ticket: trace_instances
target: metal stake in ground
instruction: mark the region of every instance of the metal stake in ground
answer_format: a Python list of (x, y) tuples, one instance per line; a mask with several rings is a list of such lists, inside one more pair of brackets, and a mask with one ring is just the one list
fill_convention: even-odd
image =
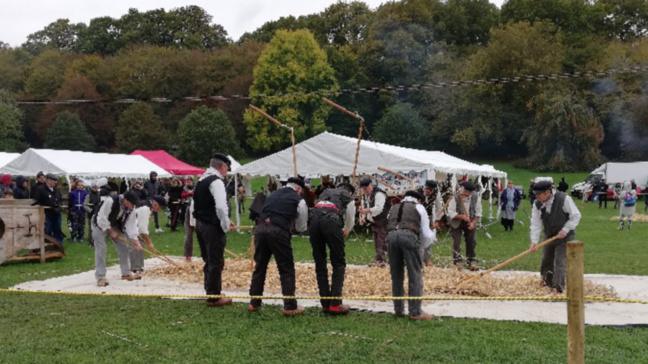
[(260, 114), (277, 126), (284, 128), (290, 131), (290, 135), (292, 146), (293, 171), (293, 176), (296, 177), (298, 176), (296, 153), (295, 141), (294, 128), (282, 123), (278, 120), (271, 116), (263, 110), (251, 104), (248, 106), (254, 111)]
[(353, 112), (340, 105), (325, 97), (323, 97), (323, 101), (329, 105), (346, 114), (358, 120), (359, 120), (360, 124), (358, 129), (357, 142), (355, 153), (354, 162), (352, 173), (352, 183), (355, 182), (358, 162), (359, 158), (360, 144), (361, 144), (362, 136), (364, 130), (365, 122), (364, 118), (357, 113), (358, 112)]

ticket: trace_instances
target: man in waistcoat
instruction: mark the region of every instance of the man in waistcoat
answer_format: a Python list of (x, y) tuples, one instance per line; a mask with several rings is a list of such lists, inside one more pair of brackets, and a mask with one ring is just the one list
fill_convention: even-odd
[(135, 279), (141, 279), (141, 277), (132, 275), (130, 271), (129, 253), (131, 249), (141, 249), (138, 239), (138, 233), (136, 217), (134, 213), (134, 208), (139, 204), (139, 200), (136, 194), (129, 191), (122, 196), (102, 195), (100, 204), (92, 220), (92, 234), (95, 252), (95, 275), (98, 287), (106, 287), (109, 283), (106, 278), (106, 258), (107, 252), (106, 237), (110, 237), (116, 247), (119, 259), (122, 280), (131, 281)]
[(449, 201), (447, 214), (449, 219), (450, 231), (453, 241), (453, 262), (458, 269), (463, 269), (464, 260), (461, 251), (461, 239), (463, 234), (465, 241), (467, 262), (469, 270), (478, 270), (476, 258), (476, 227), (481, 218), (482, 208), (479, 194), (476, 190), (475, 186), (470, 180), (462, 183), (456, 195)]
[(360, 213), (365, 215), (369, 221), (373, 222), (371, 226), (375, 245), (375, 258), (371, 266), (377, 266), (382, 267), (386, 266), (385, 260), (387, 247), (386, 244), (386, 226), (387, 222), (386, 217), (390, 208), (390, 202), (385, 191), (374, 185), (369, 177), (361, 178), (359, 185), (363, 194), (363, 198), (366, 202), (367, 207), (360, 207)]
[(543, 248), (543, 254), (540, 272), (545, 285), (554, 289), (559, 293), (563, 292), (565, 287), (566, 261), (566, 243), (575, 239), (575, 230), (581, 218), (581, 214), (571, 197), (562, 192), (553, 190), (551, 182), (547, 181), (542, 181), (535, 184), (533, 189), (536, 197), (532, 210), (530, 229), (531, 250), (534, 252), (543, 232), (545, 238), (557, 237), (559, 238)]
[[(222, 271), (224, 267), (224, 252), (226, 244), (226, 232), (234, 228), (230, 221), (224, 180), (231, 165), (229, 158), (225, 154), (217, 153), (212, 156), (209, 167), (200, 178), (195, 188), (194, 197), (194, 209), (193, 214), (196, 220), (196, 231), (202, 258), (205, 264), (203, 269), (204, 275), (204, 287), (207, 295), (221, 295), (222, 285)], [(232, 299), (221, 298), (207, 298), (208, 307), (221, 307), (232, 303)]]
[[(255, 268), (253, 273), (249, 292), (251, 296), (261, 296), (263, 293), (267, 268), (270, 259), (273, 255), (279, 272), (283, 296), (294, 296), (296, 288), (294, 258), (291, 244), (292, 228), (299, 232), (303, 232), (307, 230), (308, 210), (306, 203), (302, 197), (304, 183), (302, 179), (296, 177), (292, 177), (287, 180), (286, 186), (275, 191), (266, 198), (261, 213), (254, 231), (255, 237), (255, 250), (254, 254)], [(295, 316), (303, 314), (304, 309), (297, 305), (296, 299), (284, 299), (284, 307), (282, 311), (284, 316)], [(248, 307), (248, 312), (255, 312), (260, 309), (262, 303), (261, 299), (252, 299)]]
[[(317, 202), (311, 212), (309, 228), (309, 237), (313, 252), (318, 288), (321, 297), (338, 297), (342, 296), (346, 268), (345, 255), (345, 239), (353, 228), (355, 217), (355, 201), (353, 197), (355, 190), (351, 184), (342, 184), (335, 188), (326, 188), (320, 194)], [(348, 314), (349, 306), (343, 305), (341, 300), (335, 300), (321, 300), (323, 311), (330, 314)], [(331, 284), (329, 285), (327, 265), (327, 245), (329, 249), (332, 268)]]
[[(392, 295), (401, 298), (404, 294), (404, 269), (407, 268), (409, 289), (407, 294), (412, 297), (420, 297), (423, 292), (423, 282), (422, 273), (423, 261), (420, 252), (422, 245), (431, 244), (434, 238), (434, 234), (430, 227), (430, 222), (424, 207), (420, 202), (424, 199), (417, 191), (408, 191), (401, 202), (391, 207), (387, 219), (387, 235), (390, 269), (392, 281)], [(421, 311), (421, 300), (408, 300), (408, 312), (411, 319), (416, 320), (429, 320), (434, 317)], [(404, 300), (394, 300), (394, 309), (397, 316), (404, 316)]]

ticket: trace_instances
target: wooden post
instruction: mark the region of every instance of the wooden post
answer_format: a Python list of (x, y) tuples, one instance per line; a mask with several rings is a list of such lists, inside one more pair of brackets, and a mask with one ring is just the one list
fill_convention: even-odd
[(571, 241), (567, 243), (567, 292), (568, 302), (567, 306), (568, 322), (568, 363), (573, 364), (580, 364), (584, 363), (584, 343), (585, 329), (584, 325), (585, 321), (584, 316), (584, 246), (582, 241)]
[(350, 116), (359, 120), (360, 124), (358, 130), (357, 143), (356, 148), (351, 182), (355, 184), (356, 177), (357, 167), (359, 156), (360, 147), (363, 133), (365, 125), (365, 121), (363, 117), (358, 114), (357, 112), (353, 112), (342, 106), (323, 96), (323, 101), (334, 108)]
[(46, 263), (45, 240), (45, 233), (44, 229), (45, 215), (44, 208), (39, 206), (39, 224), (37, 232), (38, 236), (40, 251), (40, 263)]

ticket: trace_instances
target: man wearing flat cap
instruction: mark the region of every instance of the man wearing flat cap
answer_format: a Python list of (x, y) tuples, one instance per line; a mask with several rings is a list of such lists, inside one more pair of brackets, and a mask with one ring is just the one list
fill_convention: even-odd
[[(265, 201), (257, 224), (254, 231), (255, 243), (255, 250), (254, 254), (255, 268), (253, 273), (249, 292), (251, 296), (263, 296), (267, 267), (270, 259), (273, 255), (279, 272), (283, 296), (294, 296), (296, 288), (294, 258), (291, 244), (292, 226), (298, 232), (303, 232), (307, 230), (308, 210), (306, 203), (302, 197), (303, 191), (305, 185), (303, 179), (296, 177), (292, 177), (287, 180), (286, 185), (269, 195)], [(284, 299), (283, 316), (295, 316), (303, 314), (304, 309), (297, 305), (297, 301), (293, 299)], [(262, 301), (258, 299), (252, 299), (248, 307), (248, 312), (255, 312), (260, 309)]]
[(447, 215), (449, 219), (450, 233), (453, 240), (453, 262), (458, 269), (463, 269), (464, 260), (461, 251), (461, 237), (464, 236), (466, 247), (466, 257), (469, 270), (478, 270), (476, 258), (476, 228), (482, 213), (482, 208), (479, 194), (476, 190), (475, 186), (471, 181), (466, 181), (461, 184), (457, 193), (449, 202)]
[(541, 274), (544, 284), (560, 293), (564, 291), (565, 285), (566, 263), (566, 243), (575, 239), (575, 230), (581, 218), (581, 214), (571, 197), (562, 192), (554, 190), (551, 181), (541, 181), (534, 184), (535, 201), (532, 208), (530, 231), (531, 248), (534, 252), (543, 232), (546, 239), (556, 236), (559, 238), (543, 248), (543, 255), (541, 265)]
[(136, 193), (129, 191), (123, 195), (102, 195), (96, 214), (92, 217), (92, 232), (95, 254), (95, 275), (98, 287), (106, 287), (109, 283), (106, 277), (106, 263), (107, 249), (106, 238), (110, 237), (117, 250), (121, 273), (121, 279), (129, 281), (142, 278), (130, 274), (130, 249), (140, 250), (141, 246), (138, 240), (137, 220), (134, 211), (135, 207), (140, 203)]
[(385, 191), (374, 185), (372, 181), (369, 177), (365, 177), (360, 180), (359, 186), (363, 194), (363, 207), (360, 208), (360, 213), (367, 217), (367, 220), (372, 221), (372, 229), (375, 247), (375, 254), (374, 261), (369, 265), (382, 267), (386, 266), (385, 260), (387, 247), (386, 240), (387, 231), (386, 230), (387, 222), (386, 218), (390, 208), (390, 202)]
[[(194, 195), (194, 210), (193, 214), (196, 220), (196, 231), (202, 258), (205, 264), (203, 269), (204, 275), (204, 287), (207, 295), (221, 295), (222, 285), (222, 272), (224, 265), (224, 252), (226, 244), (226, 233), (234, 227), (229, 218), (229, 212), (224, 180), (231, 166), (231, 162), (227, 156), (221, 153), (217, 153), (212, 156), (209, 167), (201, 177), (196, 185)], [(222, 297), (220, 298), (207, 298), (207, 305), (211, 307), (220, 307), (231, 304), (233, 300)]]
[(58, 180), (57, 176), (51, 174), (47, 174), (43, 184), (38, 186), (34, 195), (35, 205), (45, 206), (45, 224), (44, 229), (46, 234), (52, 237), (61, 244), (63, 243), (64, 235), (61, 229), (61, 207), (62, 197), (60, 192), (56, 187)]
[[(409, 290), (408, 295), (412, 297), (420, 297), (423, 292), (423, 285), (422, 272), (423, 262), (421, 254), (421, 247), (432, 243), (435, 238), (435, 234), (430, 228), (430, 222), (424, 207), (421, 203), (423, 196), (415, 191), (407, 191), (402, 201), (392, 206), (387, 216), (387, 236), (390, 270), (392, 281), (392, 295), (396, 297), (404, 297), (404, 271), (407, 267)], [(416, 320), (431, 320), (432, 316), (423, 312), (421, 308), (421, 300), (408, 300), (408, 312), (411, 319)], [(394, 309), (397, 316), (404, 316), (404, 302), (400, 300), (394, 300)]]

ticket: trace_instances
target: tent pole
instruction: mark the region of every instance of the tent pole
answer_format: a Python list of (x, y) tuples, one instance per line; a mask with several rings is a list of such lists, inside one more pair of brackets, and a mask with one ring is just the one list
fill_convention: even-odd
[(492, 177), (489, 177), (488, 181), (489, 203), (489, 221), (492, 221), (493, 219), (492, 199)]
[(293, 169), (293, 176), (296, 177), (298, 176), (297, 162), (296, 155), (296, 148), (295, 141), (294, 128), (292, 127), (290, 128), (291, 136), (292, 149)]
[(240, 232), (240, 214), (239, 210), (238, 191), (238, 179), (236, 174), (234, 175), (235, 193), (234, 195), (235, 199), (236, 219), (237, 232)]

